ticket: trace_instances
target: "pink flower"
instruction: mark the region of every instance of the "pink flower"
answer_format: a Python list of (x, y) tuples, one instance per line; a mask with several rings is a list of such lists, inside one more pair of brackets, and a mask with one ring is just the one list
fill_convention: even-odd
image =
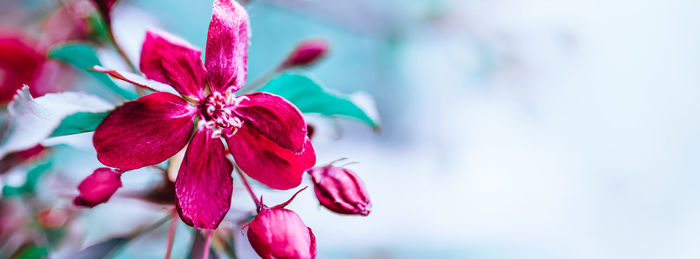
[(77, 3), (71, 2), (62, 7), (49, 17), (43, 29), (42, 36), (37, 40), (20, 30), (4, 29), (0, 30), (0, 105), (4, 105), (11, 101), (16, 91), (24, 85), (29, 85), (32, 96), (37, 97), (49, 93), (65, 90), (73, 82), (72, 68), (58, 62), (48, 59), (46, 55), (48, 49), (51, 45), (71, 40), (84, 40), (87, 36), (87, 24), (75, 14)]
[(247, 234), (250, 243), (259, 256), (265, 259), (283, 258), (306, 259), (315, 258), (316, 254), (316, 242), (315, 237), (311, 229), (306, 226), (295, 212), (283, 208), (287, 205), (294, 199), (295, 195), (290, 200), (282, 204), (269, 208), (264, 205), (261, 206), (260, 210), (253, 220), (243, 226), (248, 227)]
[(328, 165), (328, 166), (312, 168), (308, 171), (312, 178), (315, 188), (315, 193), (320, 203), (325, 207), (334, 212), (341, 214), (353, 214), (367, 216), (370, 212), (371, 204), (368, 193), (363, 183), (355, 173), (347, 169)]
[[(275, 189), (289, 189), (299, 185), (304, 171), (315, 164), (315, 153), (306, 135), (306, 125), (299, 110), (285, 99), (273, 94), (255, 93), (237, 96), (233, 93), (242, 87), (246, 81), (249, 34), (248, 16), (245, 10), (233, 0), (216, 0), (213, 9), (213, 16), (210, 24), (204, 65), (201, 60), (201, 51), (181, 39), (163, 32), (148, 31), (141, 53), (140, 68), (147, 78), (171, 85), (181, 96), (165, 92), (157, 92), (126, 103), (106, 117), (96, 130), (93, 139), (98, 158), (104, 165), (129, 170), (159, 163), (171, 157), (189, 143), (175, 183), (178, 210), (183, 221), (192, 226), (202, 229), (215, 229), (230, 207), (233, 180), (231, 176), (233, 166), (227, 158), (222, 136), (238, 166), (251, 177)], [(116, 71), (104, 70), (116, 77), (120, 78)]]
[(89, 207), (91, 208), (101, 203), (107, 202), (116, 191), (116, 190), (122, 186), (121, 174), (125, 172), (117, 169), (106, 168), (102, 167), (95, 170), (92, 174), (87, 177), (77, 186), (80, 193), (74, 200), (73, 203), (77, 206)]
[(18, 89), (19, 89), (25, 84), (31, 84), (30, 90), (33, 96), (39, 96), (48, 92), (50, 87), (41, 87), (42, 85), (34, 82), (40, 79), (43, 66), (47, 60), (41, 51), (36, 48), (36, 42), (32, 39), (24, 35), (20, 32), (12, 32), (4, 31), (0, 33), (0, 103), (4, 104), (10, 101)]

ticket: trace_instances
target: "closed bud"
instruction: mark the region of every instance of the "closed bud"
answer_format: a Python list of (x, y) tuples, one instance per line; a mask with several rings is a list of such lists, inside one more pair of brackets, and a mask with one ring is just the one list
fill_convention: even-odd
[(92, 174), (87, 177), (77, 186), (80, 193), (73, 201), (74, 205), (91, 208), (101, 203), (107, 202), (110, 198), (122, 184), (120, 177), (124, 171), (118, 169), (106, 168), (97, 168)]
[(280, 67), (280, 71), (286, 69), (293, 67), (310, 65), (324, 56), (329, 48), (328, 44), (325, 40), (319, 39), (308, 39), (301, 42), (290, 54)]
[(334, 212), (341, 214), (361, 215), (365, 216), (369, 215), (371, 207), (371, 203), (366, 189), (363, 183), (355, 173), (347, 169), (328, 165), (328, 166), (312, 168), (308, 171), (311, 176), (314, 183), (315, 193), (320, 203), (325, 207)]
[(297, 195), (295, 194), (289, 201), (271, 208), (262, 205), (258, 213), (253, 220), (246, 224), (248, 228), (247, 235), (250, 243), (259, 256), (265, 259), (284, 258), (307, 259), (315, 258), (316, 254), (316, 242), (315, 237), (311, 229), (306, 226), (295, 212), (283, 208)]

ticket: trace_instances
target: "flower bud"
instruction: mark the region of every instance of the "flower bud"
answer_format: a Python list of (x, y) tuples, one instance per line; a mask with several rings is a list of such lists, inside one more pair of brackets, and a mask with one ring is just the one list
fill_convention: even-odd
[(246, 224), (248, 228), (247, 233), (249, 241), (252, 246), (259, 256), (265, 259), (280, 258), (287, 258), (308, 259), (315, 258), (316, 254), (316, 242), (315, 237), (311, 229), (306, 226), (295, 212), (283, 208), (294, 198), (295, 194), (289, 201), (271, 208), (266, 207), (263, 203), (260, 210), (253, 220)]
[(331, 165), (313, 168), (308, 171), (311, 176), (314, 183), (315, 194), (322, 205), (332, 211), (341, 214), (350, 214), (367, 216), (370, 213), (371, 205), (367, 191), (363, 183), (355, 173), (345, 168), (334, 167)]
[(290, 54), (280, 67), (280, 70), (286, 69), (297, 66), (304, 66), (309, 65), (313, 63), (323, 57), (329, 48), (328, 44), (325, 40), (319, 39), (308, 39), (301, 42)]
[(95, 170), (92, 174), (87, 177), (77, 186), (80, 193), (73, 201), (74, 205), (78, 206), (89, 207), (91, 208), (101, 203), (107, 202), (117, 189), (122, 186), (120, 176), (124, 171), (118, 169), (106, 168), (102, 167)]

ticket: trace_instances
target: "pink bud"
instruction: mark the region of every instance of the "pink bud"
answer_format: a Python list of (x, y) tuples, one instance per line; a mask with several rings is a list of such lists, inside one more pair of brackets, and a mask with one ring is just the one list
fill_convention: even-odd
[(265, 259), (280, 258), (287, 258), (308, 259), (315, 258), (316, 254), (316, 242), (315, 237), (311, 229), (306, 226), (295, 212), (283, 208), (294, 198), (295, 194), (289, 201), (271, 208), (269, 208), (263, 204), (255, 218), (247, 224), (248, 228), (247, 233), (249, 241), (252, 246), (259, 256)]
[(78, 206), (89, 207), (91, 208), (101, 203), (107, 202), (117, 189), (122, 186), (120, 176), (124, 171), (118, 169), (106, 168), (102, 167), (95, 170), (92, 174), (87, 177), (77, 186), (80, 193), (73, 201), (74, 205)]
[(311, 176), (314, 183), (316, 196), (322, 205), (332, 211), (341, 214), (351, 214), (367, 216), (370, 213), (371, 205), (367, 191), (363, 183), (355, 173), (347, 169), (332, 166), (330, 165), (323, 167), (316, 167), (308, 171)]
[(302, 66), (309, 65), (323, 57), (329, 48), (328, 44), (325, 40), (319, 39), (307, 39), (299, 44), (282, 64), (280, 68), (282, 69), (286, 69), (297, 66)]

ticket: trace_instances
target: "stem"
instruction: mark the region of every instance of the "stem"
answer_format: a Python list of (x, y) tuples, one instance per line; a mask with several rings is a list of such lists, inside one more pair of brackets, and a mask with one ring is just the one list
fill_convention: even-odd
[(223, 248), (223, 251), (228, 255), (230, 259), (236, 259), (237, 257), (235, 253), (235, 249), (229, 244), (228, 240), (224, 237), (222, 237), (221, 232), (215, 232), (213, 236), (213, 242), (216, 242), (219, 246)]
[(260, 210), (261, 206), (261, 204), (257, 197), (253, 191), (245, 176), (244, 177), (243, 173), (240, 168), (236, 165), (235, 164), (235, 168), (237, 172), (241, 178), (244, 184), (255, 204), (258, 211)]
[[(118, 42), (117, 42), (113, 32), (112, 25), (110, 21), (107, 26), (107, 30), (111, 41), (117, 50), (117, 51), (122, 58), (129, 67), (133, 73), (139, 73), (139, 71), (137, 67), (131, 61), (124, 50)], [(143, 96), (146, 94), (144, 90), (140, 87), (135, 87), (136, 92), (139, 96)]]
[(177, 219), (176, 212), (174, 209), (171, 213), (171, 222), (169, 228), (168, 235), (166, 252), (165, 259), (169, 259), (171, 254), (174, 239), (174, 235), (176, 230), (177, 224)]
[(125, 62), (134, 73), (138, 73), (138, 69), (137, 68), (131, 61), (124, 50), (116, 40), (115, 36), (114, 35), (111, 23), (107, 24), (107, 29), (110, 39), (120, 55)]
[(207, 230), (206, 233), (205, 246), (204, 244), (203, 254), (201, 258), (204, 259), (208, 259), (208, 257), (210, 252), (210, 248), (212, 236), (212, 230)]
[(149, 167), (160, 171), (166, 174), (167, 176), (167, 170), (156, 165), (150, 165), (152, 166), (147, 166)]
[(162, 218), (154, 223), (150, 225), (145, 227), (141, 227), (131, 232), (129, 235), (135, 238), (141, 235), (149, 232), (154, 230), (166, 222), (170, 217), (170, 215), (166, 215), (166, 216)]
[(281, 71), (276, 68), (275, 68), (264, 73), (248, 84), (242, 89), (237, 94), (237, 95), (241, 95), (250, 93), (254, 92), (258, 90), (274, 77)]

